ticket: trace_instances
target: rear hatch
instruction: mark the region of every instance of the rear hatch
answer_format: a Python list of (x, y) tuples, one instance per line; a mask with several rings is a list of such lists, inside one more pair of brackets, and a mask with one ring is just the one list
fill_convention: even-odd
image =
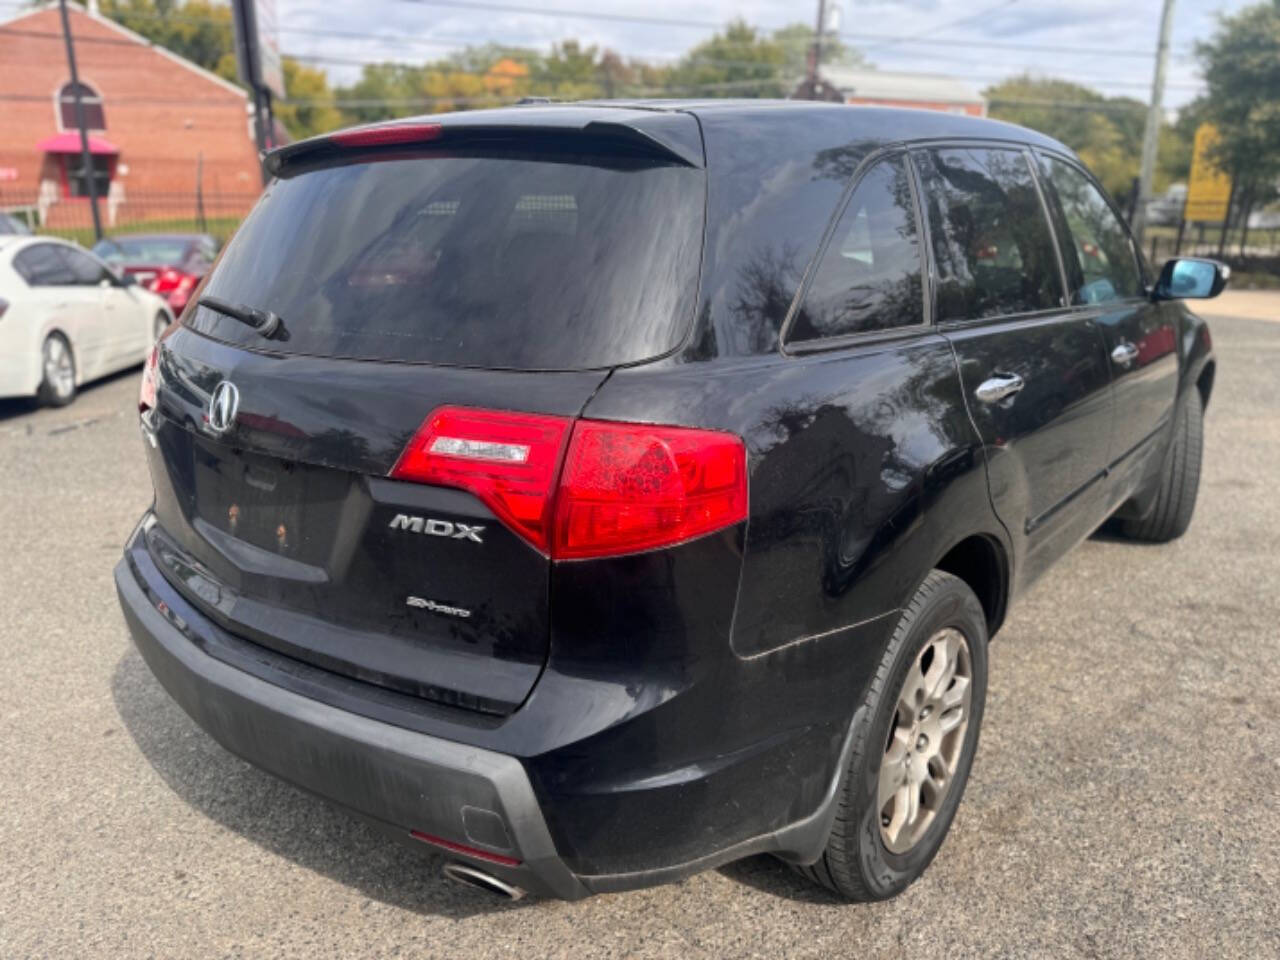
[(148, 533), (149, 552), (176, 587), (226, 630), (290, 657), (399, 692), (494, 714), (510, 713), (527, 697), (547, 657), (549, 561), (544, 546), (468, 492), (389, 476), (432, 412), (449, 407), (576, 417), (614, 366), (645, 361), (677, 347), (694, 311), (705, 192), (702, 169), (636, 139), (589, 130), (477, 135), (474, 123), (456, 137), (433, 132), (428, 143), (324, 143), (284, 165), (212, 271), (200, 295), (281, 318), (272, 337), (221, 310), (194, 304), (158, 349), (156, 407), (144, 414), (159, 522)]

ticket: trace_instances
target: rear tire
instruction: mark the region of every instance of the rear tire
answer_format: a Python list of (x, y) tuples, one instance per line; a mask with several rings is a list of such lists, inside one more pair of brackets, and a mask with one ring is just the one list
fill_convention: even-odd
[[(962, 797), (977, 745), (987, 682), (987, 626), (982, 606), (968, 585), (954, 576), (935, 569), (926, 577), (899, 620), (865, 696), (855, 731), (852, 753), (841, 784), (836, 815), (823, 855), (811, 866), (795, 868), (802, 874), (850, 901), (884, 900), (897, 895), (921, 875), (940, 849)], [(953, 642), (957, 653), (948, 673), (950, 654), (939, 651)], [(962, 719), (948, 727), (963, 704)], [(914, 769), (924, 780), (912, 780)]]
[(1158, 543), (1168, 542), (1182, 536), (1188, 528), (1195, 508), (1201, 469), (1203, 441), (1203, 406), (1198, 390), (1193, 388), (1187, 391), (1175, 417), (1173, 442), (1154, 502), (1146, 515), (1140, 518), (1120, 520), (1119, 529), (1124, 536), (1134, 540)]
[(75, 398), (77, 393), (75, 359), (69, 343), (61, 333), (52, 333), (44, 341), (41, 352), (42, 379), (36, 395), (39, 403), (46, 406), (61, 407), (70, 404)]

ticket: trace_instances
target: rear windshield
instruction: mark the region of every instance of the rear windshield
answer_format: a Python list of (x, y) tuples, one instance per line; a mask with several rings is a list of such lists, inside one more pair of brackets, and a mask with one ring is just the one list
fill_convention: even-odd
[(314, 355), (530, 370), (604, 367), (652, 358), (678, 346), (694, 313), (705, 191), (702, 170), (641, 160), (611, 158), (448, 154), (326, 167), (273, 182), (229, 244), (203, 293), (281, 316), (284, 333), (267, 342), (244, 324), (204, 307), (188, 312), (186, 323), (212, 337), (255, 348)]

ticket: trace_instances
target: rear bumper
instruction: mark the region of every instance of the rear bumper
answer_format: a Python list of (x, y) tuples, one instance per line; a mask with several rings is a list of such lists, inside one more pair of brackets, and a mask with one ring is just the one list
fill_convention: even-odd
[[(769, 852), (797, 863), (813, 863), (823, 849), (837, 805), (837, 789), (852, 743), (853, 724), (847, 714), (825, 723), (813, 710), (841, 700), (818, 692), (857, 682), (866, 654), (878, 650), (877, 622), (851, 630), (844, 645), (798, 651), (812, 669), (783, 669), (769, 658), (718, 660), (710, 652), (696, 658), (706, 672), (674, 679), (657, 668), (671, 666), (663, 644), (685, 644), (693, 631), (656, 631), (654, 621), (623, 603), (616, 612), (585, 611), (604, 640), (594, 663), (552, 658), (531, 699), (510, 717), (499, 719), (406, 697), (286, 657), (222, 630), (162, 573), (145, 541), (152, 518), (146, 515), (115, 571), (119, 600), (136, 645), (162, 686), (218, 743), (255, 765), (350, 810), (425, 853), (437, 848), (410, 838), (412, 830), (481, 852), (449, 854), (534, 894), (569, 899), (666, 883), (747, 855)], [(632, 619), (647, 631), (648, 642), (626, 642), (619, 620)], [(653, 579), (630, 568), (656, 560), (642, 555), (626, 559), (627, 584)], [(712, 537), (685, 546), (688, 554), (719, 550)], [(708, 628), (706, 644), (724, 651), (723, 636)], [(221, 596), (199, 596), (216, 607)], [(817, 657), (835, 658), (829, 670)], [(779, 731), (780, 712), (790, 724)]]
[(274, 685), (228, 665), (206, 653), (184, 633), (149, 596), (126, 558), (114, 570), (121, 606), (138, 650), (167, 693), (210, 735), (232, 753), (265, 770), (373, 820), (407, 838), (411, 829), (520, 862), (513, 867), (461, 854), (458, 858), (538, 895), (577, 899), (589, 892), (559, 857), (522, 764), (513, 757), (427, 735), (350, 713)]

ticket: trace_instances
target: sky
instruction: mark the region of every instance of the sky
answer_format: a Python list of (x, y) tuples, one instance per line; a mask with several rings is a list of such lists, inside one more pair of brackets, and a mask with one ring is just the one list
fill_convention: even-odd
[[(313, 57), (337, 85), (357, 78), (361, 62), (387, 60), (415, 62), (442, 57), (453, 49), (491, 41), (548, 50), (553, 42), (574, 38), (645, 60), (668, 63), (736, 17), (766, 29), (815, 20), (816, 0), (452, 0), (362, 0), (358, 3), (276, 0), (283, 52)], [(942, 73), (971, 81), (980, 88), (1021, 71), (1073, 80), (1110, 94), (1149, 98), (1161, 6), (1160, 0), (1076, 0), (1062, 4), (1033, 0), (904, 0), (832, 0), (838, 7), (841, 40), (858, 49), (879, 69)], [(1201, 87), (1193, 44), (1212, 35), (1219, 13), (1237, 11), (1251, 0), (1176, 0), (1165, 105), (1172, 109), (1193, 99)], [(612, 20), (582, 14), (667, 19), (664, 24)], [(340, 32), (364, 36), (320, 36), (308, 31)]]

